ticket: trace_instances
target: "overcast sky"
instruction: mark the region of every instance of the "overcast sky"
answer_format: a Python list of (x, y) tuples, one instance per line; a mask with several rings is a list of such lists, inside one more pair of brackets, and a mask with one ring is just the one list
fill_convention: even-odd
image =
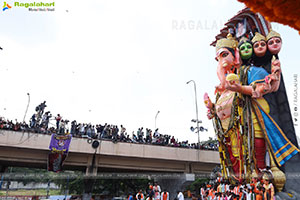
[[(155, 115), (160, 111), (157, 117), (157, 126), (163, 134), (175, 135), (180, 140), (187, 140), (197, 143), (197, 135), (188, 129), (194, 124), (190, 120), (196, 117), (193, 85), (185, 83), (192, 79), (197, 83), (199, 118), (208, 131), (201, 133), (201, 141), (215, 135), (210, 121), (206, 119), (206, 111), (203, 101), (203, 94), (207, 91), (213, 100), (214, 87), (219, 84), (216, 73), (215, 49), (209, 45), (227, 20), (236, 14), (244, 5), (234, 0), (185, 1), (163, 0), (146, 1), (142, 0), (88, 0), (84, 1), (74, 0), (55, 1), (55, 12), (36, 12), (23, 8), (14, 7), (1, 13), (0, 45), (3, 49), (0, 53), (0, 81), (1, 85), (0, 108), (0, 115), (10, 119), (23, 120), (29, 93), (31, 99), (26, 121), (28, 122), (38, 104), (46, 99), (48, 108), (54, 116), (59, 113), (66, 119), (84, 123), (124, 125), (129, 133), (141, 127), (155, 129)], [(283, 46), (279, 55), (290, 102), (294, 101), (294, 74), (300, 74), (300, 64), (299, 57), (300, 37), (297, 31), (289, 27), (273, 23), (273, 28), (281, 34), (283, 39)], [(14, 1), (8, 0), (7, 3), (13, 5)], [(298, 135), (300, 130), (296, 127)]]

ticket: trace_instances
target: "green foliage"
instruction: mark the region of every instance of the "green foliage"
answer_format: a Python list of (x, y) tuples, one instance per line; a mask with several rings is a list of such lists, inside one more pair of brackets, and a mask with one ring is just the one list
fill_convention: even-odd
[(50, 180), (51, 180), (55, 173), (49, 172), (47, 170), (43, 169), (27, 168), (15, 167), (11, 167), (8, 169), (8, 173), (5, 176), (5, 180), (16, 181), (23, 183), (25, 185), (28, 183), (34, 182), (35, 183), (46, 183)]
[(200, 193), (200, 189), (203, 184), (210, 181), (209, 180), (208, 178), (197, 178), (195, 181), (186, 187), (186, 190), (195, 191), (197, 195)]
[(147, 189), (149, 180), (147, 179), (124, 179), (114, 178), (106, 179), (108, 178), (90, 177), (84, 176), (83, 172), (63, 172), (63, 178), (55, 179), (54, 178), (54, 182), (60, 186), (61, 191), (65, 191), (69, 188), (69, 193), (76, 194), (83, 194), (85, 190), (85, 192), (90, 192), (94, 194), (119, 196), (126, 195), (126, 197), (129, 193), (136, 194), (140, 189), (145, 190)]
[[(35, 190), (8, 190), (8, 196), (21, 195), (47, 195), (47, 190), (43, 189), (37, 189)], [(50, 190), (49, 193), (49, 195), (62, 195), (65, 193), (62, 193), (58, 190)], [(6, 190), (2, 190), (1, 192), (0, 190), (0, 196), (6, 196)]]
[(121, 179), (116, 177), (107, 179), (107, 178), (88, 177), (84, 176), (84, 173), (80, 171), (66, 171), (58, 173), (50, 172), (44, 169), (26, 168), (11, 167), (6, 175), (5, 180), (16, 181), (23, 183), (25, 185), (28, 183), (54, 183), (60, 187), (61, 193), (65, 193), (66, 190), (69, 190), (69, 194), (82, 194), (88, 190), (94, 194), (98, 194), (119, 196), (131, 194), (135, 194), (141, 189), (145, 191), (147, 189), (149, 180), (145, 178), (143, 179)]
[(95, 181), (93, 193), (100, 194), (102, 193), (115, 194), (115, 196), (120, 196), (130, 194), (136, 194), (140, 189), (145, 190), (147, 189), (148, 184), (149, 180), (147, 179), (98, 179)]
[(70, 194), (81, 194), (84, 192), (84, 188), (85, 184), (84, 182), (83, 173), (78, 171), (72, 172), (74, 171), (68, 171), (61, 173), (61, 174), (60, 178), (57, 178), (53, 180), (54, 183), (60, 186), (61, 190), (61, 191), (65, 191), (68, 189)]

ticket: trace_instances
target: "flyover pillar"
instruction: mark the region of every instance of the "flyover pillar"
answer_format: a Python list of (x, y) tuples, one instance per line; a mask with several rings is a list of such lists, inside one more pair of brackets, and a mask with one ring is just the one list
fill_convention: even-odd
[(84, 181), (84, 187), (83, 200), (90, 200), (92, 196), (92, 193), (95, 181), (96, 181), (97, 172), (98, 168), (97, 166), (98, 160), (98, 158), (95, 152), (94, 154), (88, 157), (88, 161), (86, 169), (86, 175)]
[(86, 176), (96, 176), (97, 174), (98, 166), (99, 156), (96, 155), (96, 153), (92, 154), (94, 155), (89, 155), (88, 158), (86, 169)]

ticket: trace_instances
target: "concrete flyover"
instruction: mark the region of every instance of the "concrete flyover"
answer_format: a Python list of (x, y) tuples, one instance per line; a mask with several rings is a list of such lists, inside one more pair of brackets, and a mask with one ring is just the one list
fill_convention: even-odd
[[(77, 138), (73, 137), (71, 142), (69, 154), (64, 164), (64, 169), (79, 170), (94, 174), (98, 172), (139, 172), (184, 173), (190, 173), (194, 174), (201, 173), (208, 173), (217, 165), (219, 165), (219, 154), (215, 151), (188, 149), (144, 144), (122, 143), (124, 142), (113, 143), (110, 141), (101, 141), (100, 145), (96, 151), (87, 143), (87, 139)], [(0, 166), (14, 166), (27, 167), (46, 168), (47, 164), (47, 156), (49, 152), (49, 147), (51, 135), (23, 132), (19, 132), (4, 130), (0, 130)], [(95, 154), (94, 167), (91, 168), (94, 153)]]

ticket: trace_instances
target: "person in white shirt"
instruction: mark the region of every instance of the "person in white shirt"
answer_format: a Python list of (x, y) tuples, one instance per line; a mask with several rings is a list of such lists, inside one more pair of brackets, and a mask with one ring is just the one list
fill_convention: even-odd
[(255, 200), (256, 199), (255, 194), (256, 193), (253, 193), (252, 187), (250, 190), (248, 187), (246, 195), (246, 200)]
[(158, 128), (157, 128), (154, 133), (153, 136), (153, 137), (158, 138), (156, 137), (160, 137), (160, 133), (158, 132)]
[(206, 191), (205, 187), (203, 185), (200, 190), (201, 199), (205, 199), (204, 198)]
[(80, 136), (84, 135), (85, 129), (84, 125), (82, 124), (79, 125), (79, 130)]
[(182, 192), (178, 191), (177, 194), (177, 200), (184, 200), (184, 196)]
[(166, 190), (165, 188), (161, 194), (161, 200), (169, 200), (169, 194)]
[(230, 191), (230, 185), (228, 181), (226, 181), (225, 190), (225, 192)]
[(144, 200), (144, 195), (142, 191), (143, 190), (139, 190), (139, 191), (136, 195), (136, 199), (139, 200)]
[(161, 190), (160, 186), (155, 182), (154, 186), (153, 187), (154, 195), (154, 199), (156, 200), (160, 200), (160, 196)]

